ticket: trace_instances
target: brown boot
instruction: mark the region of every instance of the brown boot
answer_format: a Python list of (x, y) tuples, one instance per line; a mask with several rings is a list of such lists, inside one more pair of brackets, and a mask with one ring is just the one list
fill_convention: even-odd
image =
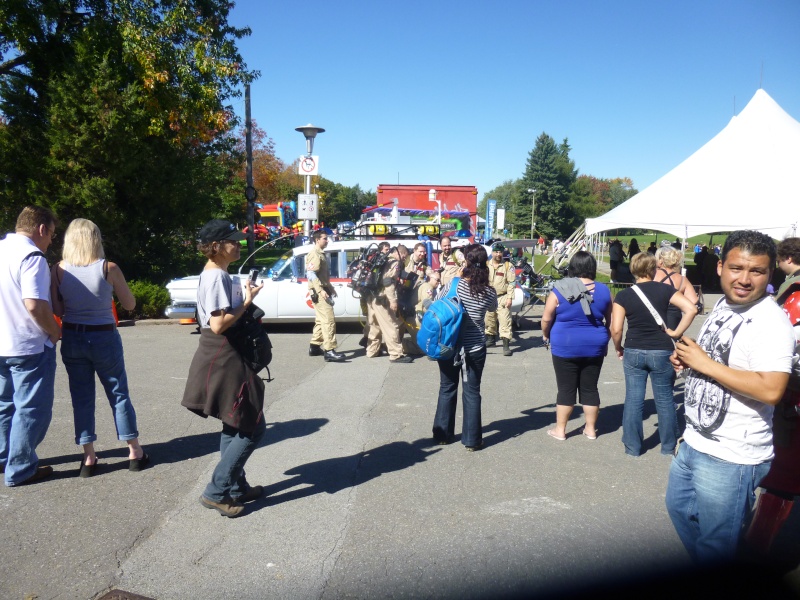
[(210, 509), (217, 510), (220, 514), (229, 518), (234, 518), (240, 515), (244, 509), (244, 505), (228, 497), (224, 498), (221, 502), (216, 502), (201, 495), (199, 499), (201, 505)]

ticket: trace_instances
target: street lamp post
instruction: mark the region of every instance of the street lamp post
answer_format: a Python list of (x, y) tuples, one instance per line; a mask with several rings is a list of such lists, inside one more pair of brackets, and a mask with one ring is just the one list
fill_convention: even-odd
[(535, 239), (534, 238), (535, 220), (535, 197), (536, 189), (529, 188), (527, 191), (532, 194), (531, 222), (531, 240)]
[[(295, 130), (303, 134), (306, 140), (307, 151), (306, 155), (309, 160), (311, 158), (313, 151), (314, 140), (317, 134), (326, 131), (323, 128), (314, 126), (310, 123), (304, 126), (298, 127)], [(305, 178), (304, 194), (311, 195), (311, 174), (307, 174)], [(311, 229), (311, 219), (305, 219), (304, 226), (304, 235), (306, 238), (310, 237)]]
[(436, 189), (429, 189), (429, 202), (437, 202), (437, 215), (434, 223), (440, 224), (440, 236), (441, 234), (441, 202), (438, 198), (438, 194)]

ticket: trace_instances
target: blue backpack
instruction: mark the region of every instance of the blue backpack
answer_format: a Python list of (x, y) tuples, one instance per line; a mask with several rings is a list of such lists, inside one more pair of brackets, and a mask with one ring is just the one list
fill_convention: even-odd
[(460, 348), (461, 325), (463, 318), (464, 310), (456, 294), (459, 278), (454, 278), (446, 295), (432, 303), (424, 314), (417, 335), (417, 343), (426, 355), (435, 360), (444, 360), (453, 358), (458, 352)]

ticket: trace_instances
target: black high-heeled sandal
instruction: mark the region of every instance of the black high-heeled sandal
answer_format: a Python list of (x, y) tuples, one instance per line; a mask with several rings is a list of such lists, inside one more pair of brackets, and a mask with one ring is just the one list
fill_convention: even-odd
[(96, 460), (94, 464), (90, 465), (86, 465), (85, 460), (82, 460), (79, 475), (79, 477), (83, 478), (87, 478), (91, 477), (95, 475), (99, 460)]
[(143, 470), (150, 462), (150, 458), (147, 453), (143, 453), (142, 457), (139, 459), (129, 459), (129, 471), (137, 472)]

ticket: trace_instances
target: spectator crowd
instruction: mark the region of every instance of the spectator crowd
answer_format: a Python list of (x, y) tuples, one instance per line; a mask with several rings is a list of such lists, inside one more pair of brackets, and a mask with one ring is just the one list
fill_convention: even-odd
[[(668, 246), (641, 251), (633, 239), (627, 248), (634, 285), (612, 296), (610, 287), (598, 281), (594, 255), (581, 249), (571, 256), (567, 277), (557, 281), (545, 304), (541, 324), (543, 341), (550, 349), (557, 388), (555, 424), (546, 434), (559, 443), (567, 441), (566, 430), (576, 404), (582, 405), (584, 438), (597, 440), (602, 397), (597, 385), (608, 352), (623, 362), (626, 388), (622, 421), (623, 451), (633, 458), (642, 454), (642, 416), (648, 378), (655, 400), (662, 454), (672, 456), (665, 507), (688, 554), (700, 563), (734, 560), (745, 539), (748, 547), (767, 553), (800, 490), (800, 436), (796, 433), (800, 390), (796, 351), (800, 319), (800, 238), (789, 238), (777, 244), (768, 236), (751, 230), (730, 233), (718, 253), (701, 247), (695, 261), (710, 278), (711, 264), (722, 295), (703, 322), (696, 340), (684, 335), (698, 313), (698, 297), (680, 272), (682, 251)], [(128, 447), (128, 470), (138, 472), (152, 464), (141, 444), (111, 297), (130, 310), (136, 302), (118, 265), (106, 260), (100, 231), (93, 222), (77, 218), (66, 228), (62, 259), (50, 268), (44, 255), (57, 234), (58, 221), (49, 210), (29, 206), (19, 214), (15, 231), (0, 241), (0, 462), (7, 487), (33, 484), (52, 475), (52, 467), (40, 465), (36, 449), (46, 435), (52, 415), (57, 347), (59, 340), (73, 407), (75, 441), (83, 455), (77, 470), (79, 477), (96, 476), (95, 377), (99, 379), (110, 405), (118, 439)], [(409, 249), (381, 244), (380, 285), (366, 301), (368, 319), (363, 341), (368, 357), (378, 358), (386, 348), (392, 363), (409, 363), (421, 352), (412, 335), (430, 304), (447, 297), (457, 298), (464, 311), (460, 353), (437, 362), (440, 376), (437, 406), (432, 418), (432, 443), (449, 444), (455, 441), (458, 388), (462, 386), (461, 444), (470, 452), (482, 450), (481, 383), (487, 348), (502, 342), (504, 356), (512, 356), (510, 307), (516, 279), (512, 264), (503, 260), (504, 244), (493, 244), (491, 256), (478, 243), (457, 249), (444, 237), (440, 269), (427, 267), (424, 244)], [(236, 287), (227, 269), (239, 257), (242, 234), (228, 221), (212, 220), (201, 229), (198, 248), (208, 260), (200, 276), (197, 306), (201, 332), (181, 404), (195, 414), (221, 420), (220, 457), (199, 504), (230, 518), (245, 513), (245, 504), (263, 495), (263, 487), (249, 484), (244, 466), (265, 435), (264, 382), (229, 340), (229, 334), (244, 321), (263, 286), (251, 281)], [(305, 266), (317, 316), (308, 353), (334, 363), (346, 359), (337, 349), (332, 288), (323, 255), (328, 235), (318, 230)], [(613, 282), (625, 254), (617, 239), (608, 247)], [(787, 277), (774, 298), (767, 291), (776, 265)], [(683, 379), (683, 397), (675, 394), (677, 378)]]

